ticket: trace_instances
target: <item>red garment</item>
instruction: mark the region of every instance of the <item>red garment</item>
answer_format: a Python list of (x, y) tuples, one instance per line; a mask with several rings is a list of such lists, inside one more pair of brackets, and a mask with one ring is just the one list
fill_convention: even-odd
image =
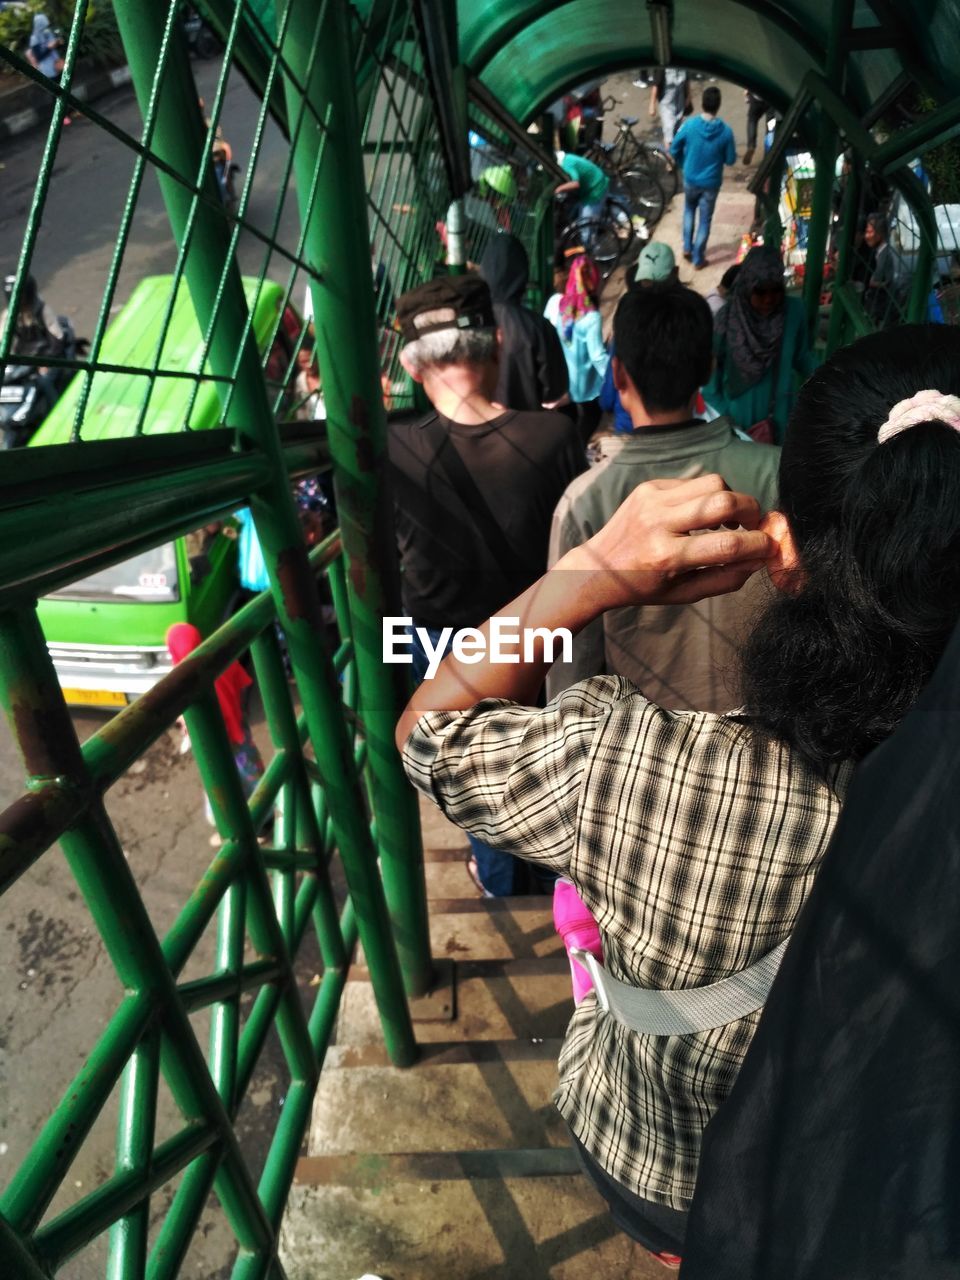
[[(237, 746), (245, 741), (246, 729), (242, 707), (242, 694), (252, 683), (251, 678), (238, 661), (234, 661), (215, 682), (215, 690), (230, 742)], [(167, 648), (174, 663), (178, 663), (202, 643), (203, 636), (193, 624), (182, 623), (172, 625), (168, 630), (166, 637)]]

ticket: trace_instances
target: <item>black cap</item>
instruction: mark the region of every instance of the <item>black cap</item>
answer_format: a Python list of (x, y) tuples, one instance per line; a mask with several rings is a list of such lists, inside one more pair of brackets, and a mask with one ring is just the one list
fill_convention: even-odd
[(496, 323), (488, 284), (475, 274), (441, 276), (403, 294), (397, 299), (397, 321), (405, 342), (410, 343), (427, 334), (451, 329), (458, 330), (494, 328)]

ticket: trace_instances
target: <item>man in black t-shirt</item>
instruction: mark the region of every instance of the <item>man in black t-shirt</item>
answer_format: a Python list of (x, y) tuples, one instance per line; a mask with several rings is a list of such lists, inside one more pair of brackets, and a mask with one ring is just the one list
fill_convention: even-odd
[[(550, 411), (520, 412), (505, 409), (494, 401), (498, 372), (498, 337), (489, 288), (477, 275), (441, 277), (399, 297), (396, 311), (406, 345), (400, 357), (405, 368), (422, 386), (435, 410), (425, 418), (390, 423), (389, 446), (397, 535), (401, 559), (403, 612), (437, 644), (442, 630), (479, 626), (539, 578), (546, 570), (549, 533), (554, 509), (567, 484), (587, 466), (576, 428), (567, 417)], [(515, 860), (471, 838), (483, 888), (495, 897), (515, 892)], [(429, 658), (415, 630), (413, 641), (414, 675), (422, 680)]]

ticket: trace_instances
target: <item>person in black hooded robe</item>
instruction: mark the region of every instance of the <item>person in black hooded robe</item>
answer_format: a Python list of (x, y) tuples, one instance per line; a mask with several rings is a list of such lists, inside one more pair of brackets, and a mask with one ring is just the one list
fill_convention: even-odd
[(568, 389), (568, 370), (562, 347), (555, 328), (542, 316), (524, 306), (523, 301), (529, 278), (529, 259), (523, 244), (511, 233), (502, 233), (492, 237), (481, 258), (479, 269), (491, 292), (496, 320), (501, 333), (500, 367), (495, 400), (506, 407), (518, 411), (534, 411), (554, 407), (566, 397)]

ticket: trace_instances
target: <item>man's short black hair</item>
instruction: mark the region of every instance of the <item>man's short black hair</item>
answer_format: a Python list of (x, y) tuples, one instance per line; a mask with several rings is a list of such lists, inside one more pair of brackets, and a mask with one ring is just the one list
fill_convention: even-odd
[(628, 292), (621, 300), (614, 319), (614, 351), (649, 411), (661, 413), (671, 412), (686, 406), (697, 391), (710, 378), (712, 359), (712, 315), (708, 304), (701, 295), (682, 285), (667, 282)]
[(709, 114), (716, 114), (720, 107), (721, 103), (721, 91), (716, 85), (710, 85), (703, 90), (701, 102), (702, 110)]

